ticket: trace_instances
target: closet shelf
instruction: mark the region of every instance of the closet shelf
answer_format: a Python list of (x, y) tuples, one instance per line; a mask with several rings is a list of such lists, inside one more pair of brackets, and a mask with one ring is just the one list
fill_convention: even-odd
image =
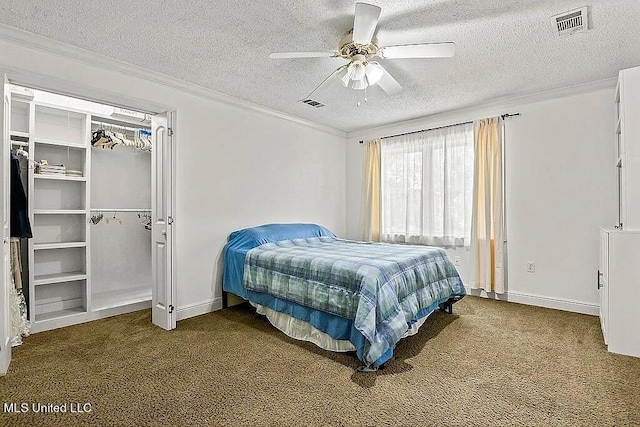
[(59, 146), (71, 148), (76, 149), (86, 149), (87, 145), (85, 144), (73, 143), (65, 141), (42, 139), (38, 138), (33, 140), (35, 143), (40, 144)]
[(102, 125), (129, 126), (133, 126), (137, 128), (147, 129), (151, 129), (150, 120), (143, 120), (131, 117), (129, 118), (122, 116), (115, 117), (110, 115), (94, 113), (92, 113), (91, 118), (91, 123), (98, 126)]
[(15, 137), (20, 138), (29, 138), (29, 134), (28, 132), (14, 131), (10, 131), (10, 136), (11, 138)]
[(44, 243), (34, 244), (34, 250), (41, 250), (58, 249), (73, 248), (77, 248), (86, 247), (87, 243), (85, 242), (63, 242), (61, 243)]
[(65, 309), (62, 310), (40, 314), (36, 314), (36, 323), (48, 321), (70, 316), (81, 315), (86, 315), (87, 311), (82, 307), (77, 307), (73, 308)]
[(99, 293), (92, 294), (91, 301), (91, 310), (93, 311), (102, 310), (151, 301), (152, 297), (152, 292), (151, 288), (136, 286), (132, 285), (131, 288), (124, 290), (121, 289)]
[(59, 174), (35, 174), (34, 172), (34, 178), (39, 179), (59, 180), (66, 181), (76, 181), (85, 182), (87, 181), (87, 177), (70, 176)]
[(67, 282), (83, 280), (87, 280), (87, 273), (80, 271), (75, 272), (38, 275), (34, 276), (34, 286), (44, 285)]
[(82, 215), (86, 214), (86, 210), (54, 210), (44, 209), (40, 209), (38, 210), (34, 210), (34, 214), (37, 215), (57, 215), (59, 214), (64, 215)]

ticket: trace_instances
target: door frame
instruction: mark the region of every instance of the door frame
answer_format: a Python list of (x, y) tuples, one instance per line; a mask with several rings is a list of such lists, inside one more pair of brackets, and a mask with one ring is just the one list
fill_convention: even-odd
[(2, 250), (0, 256), (0, 291), (3, 295), (0, 300), (0, 375), (5, 374), (8, 370), (11, 360), (12, 348), (9, 290), (12, 285), (10, 278), (10, 257), (6, 257), (10, 238), (10, 230), (5, 229), (5, 223), (10, 229), (10, 206), (6, 205), (10, 202), (10, 183), (6, 181), (11, 179), (10, 161), (10, 129), (11, 107), (11, 94), (8, 90), (8, 78), (4, 73), (0, 72), (3, 77), (0, 94), (2, 106), (0, 108), (0, 144), (2, 151), (1, 159), (3, 180), (0, 204), (0, 208), (3, 212), (0, 228), (2, 232)]
[[(153, 115), (159, 114), (171, 110), (174, 119), (171, 149), (171, 204), (169, 208), (173, 223), (168, 231), (171, 235), (171, 274), (172, 294), (177, 295), (177, 258), (176, 231), (180, 225), (176, 217), (176, 210), (177, 147), (179, 136), (176, 125), (178, 109), (173, 105), (161, 104), (111, 91), (100, 89), (84, 84), (18, 68), (0, 66), (0, 71), (5, 73), (10, 83), (31, 88), (55, 93), (98, 103), (135, 110)], [(177, 309), (174, 309), (173, 314), (177, 319)], [(5, 310), (0, 306), (0, 311)], [(152, 284), (155, 288), (157, 283)], [(6, 313), (0, 312), (1, 316)], [(175, 306), (176, 301), (172, 301)]]

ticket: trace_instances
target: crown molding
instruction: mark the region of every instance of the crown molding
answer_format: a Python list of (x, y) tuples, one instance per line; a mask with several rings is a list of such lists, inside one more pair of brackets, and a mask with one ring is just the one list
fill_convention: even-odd
[(87, 65), (104, 69), (131, 77), (139, 78), (181, 91), (192, 95), (211, 100), (242, 110), (262, 115), (281, 119), (344, 138), (346, 138), (347, 133), (341, 130), (269, 108), (192, 83), (161, 73), (62, 42), (21, 29), (0, 23), (0, 39), (28, 48), (44, 52)]
[(411, 132), (427, 128), (451, 125), (465, 121), (480, 119), (487, 116), (488, 112), (494, 115), (515, 112), (507, 110), (523, 105), (580, 94), (588, 93), (616, 87), (617, 77), (605, 79), (517, 96), (497, 98), (478, 105), (443, 112), (370, 128), (347, 132), (347, 140), (360, 140), (384, 137), (400, 133)]

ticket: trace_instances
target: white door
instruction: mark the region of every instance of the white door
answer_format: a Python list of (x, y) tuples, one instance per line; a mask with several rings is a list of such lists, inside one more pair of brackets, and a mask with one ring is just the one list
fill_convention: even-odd
[(163, 329), (170, 330), (176, 328), (175, 297), (175, 289), (173, 285), (172, 252), (172, 227), (173, 219), (172, 204), (173, 190), (172, 186), (173, 162), (173, 123), (174, 119), (173, 112), (165, 112), (152, 118), (152, 239), (153, 286), (152, 295), (152, 322)]
[(2, 97), (2, 102), (0, 108), (0, 136), (1, 140), (0, 171), (3, 181), (0, 195), (2, 206), (0, 210), (0, 225), (2, 229), (2, 252), (0, 264), (0, 280), (1, 310), (0, 317), (0, 375), (7, 372), (11, 358), (11, 348), (10, 339), (11, 331), (9, 297), (9, 286), (11, 286), (9, 261), (10, 257), (10, 149), (10, 109), (11, 103), (9, 86), (6, 75), (2, 74), (3, 82), (0, 86), (0, 93)]

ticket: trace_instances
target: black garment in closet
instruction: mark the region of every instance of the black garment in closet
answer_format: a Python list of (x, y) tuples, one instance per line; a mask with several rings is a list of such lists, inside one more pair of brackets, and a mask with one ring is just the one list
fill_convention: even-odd
[(11, 189), (10, 212), (10, 234), (12, 237), (31, 238), (32, 232), (28, 216), (28, 211), (27, 198), (21, 181), (19, 160), (17, 156), (12, 153), (11, 160)]

